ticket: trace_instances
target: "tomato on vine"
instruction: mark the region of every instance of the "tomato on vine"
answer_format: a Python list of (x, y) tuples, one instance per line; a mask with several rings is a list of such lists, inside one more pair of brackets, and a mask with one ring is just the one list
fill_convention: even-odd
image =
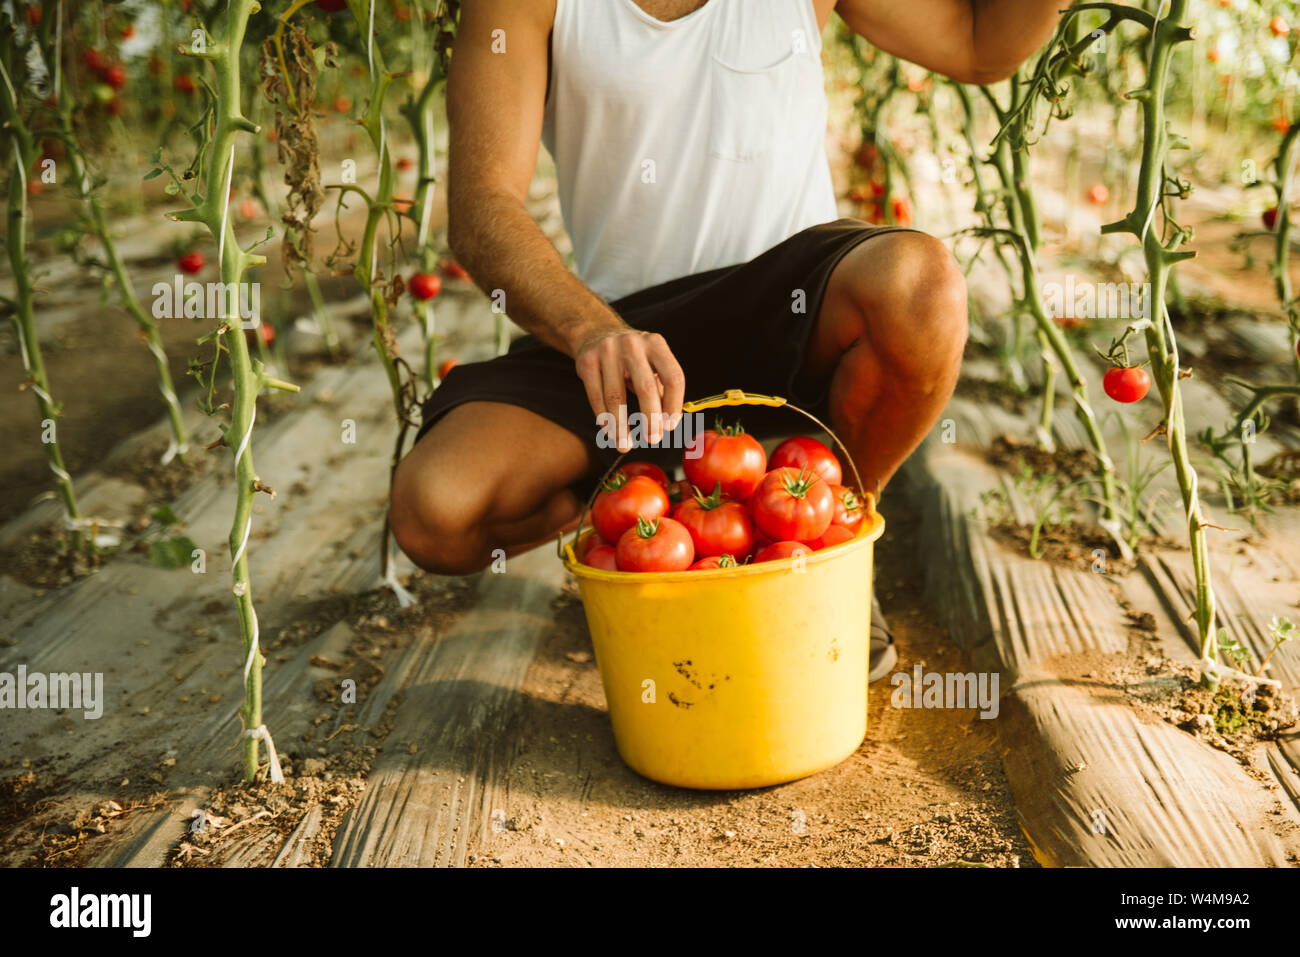
[(422, 301), (427, 301), (436, 297), (441, 291), (441, 279), (437, 274), (418, 272), (412, 275), (408, 283), (408, 288), (413, 298)]
[(1150, 375), (1141, 367), (1113, 367), (1104, 375), (1103, 386), (1105, 393), (1114, 400), (1121, 403), (1134, 403), (1145, 397), (1150, 388)]

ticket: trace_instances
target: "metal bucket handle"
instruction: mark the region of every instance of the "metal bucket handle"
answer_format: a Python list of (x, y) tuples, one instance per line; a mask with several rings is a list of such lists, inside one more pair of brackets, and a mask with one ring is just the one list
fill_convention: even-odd
[[(802, 415), (831, 437), (852, 472), (857, 493), (865, 500), (868, 517), (875, 516), (876, 496), (863, 488), (862, 480), (851, 455), (842, 441), (831, 428), (807, 411), (788, 402), (785, 398), (745, 392), (738, 389), (731, 389), (722, 394), (683, 403), (682, 413), (693, 413), (709, 409), (728, 406), (753, 405), (788, 408)], [(585, 504), (569, 547), (576, 555), (576, 545), (585, 523), (587, 515), (604, 485), (617, 470), (630, 451), (621, 453), (606, 472)], [(557, 555), (563, 559), (565, 554), (564, 533), (557, 535)]]

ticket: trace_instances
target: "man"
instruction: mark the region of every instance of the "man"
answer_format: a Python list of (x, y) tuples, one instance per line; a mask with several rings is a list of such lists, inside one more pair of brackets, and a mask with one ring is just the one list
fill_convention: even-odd
[[(457, 367), (426, 404), (421, 435), (396, 472), (389, 521), (399, 545), (418, 565), (447, 575), (485, 568), (496, 548), (510, 554), (550, 539), (579, 517), (584, 495), (616, 450), (599, 447), (596, 415), (637, 409), (650, 420), (651, 443), (678, 423), (682, 402), (732, 389), (779, 394), (826, 416), (847, 445), (869, 491), (884, 485), (933, 425), (955, 386), (968, 324), (963, 276), (944, 245), (921, 232), (838, 220), (824, 146), (826, 115), (819, 37), (833, 10), (878, 48), (966, 83), (990, 83), (1006, 77), (1048, 37), (1062, 0), (586, 0), (465, 0), (449, 81), (450, 159), (450, 245), (481, 289), (504, 291), (508, 315), (528, 332), (503, 358)], [(555, 159), (561, 204), (579, 275), (569, 272), (524, 205), (541, 141)], [(895, 659), (876, 608), (871, 679), (887, 674)], [(628, 448), (627, 427), (619, 427), (618, 446)]]

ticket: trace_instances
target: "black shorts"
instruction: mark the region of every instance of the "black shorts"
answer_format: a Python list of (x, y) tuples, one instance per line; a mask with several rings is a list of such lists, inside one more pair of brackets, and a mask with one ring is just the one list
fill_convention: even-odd
[[(827, 381), (812, 381), (800, 376), (806, 346), (817, 318), (828, 280), (837, 263), (858, 243), (885, 232), (912, 231), (893, 226), (875, 226), (850, 218), (806, 228), (746, 263), (686, 276), (636, 292), (609, 305), (632, 328), (662, 334), (684, 372), (687, 400), (703, 398), (733, 389), (782, 396), (827, 422)], [(528, 335), (515, 339), (506, 354), (489, 360), (455, 366), (423, 406), (419, 440), (445, 413), (466, 402), (489, 401), (522, 406), (566, 428), (588, 442), (606, 467), (618, 456), (617, 448), (601, 448), (596, 419), (571, 358)], [(788, 410), (749, 407), (724, 412), (728, 421), (739, 418), (749, 432), (760, 435), (807, 430), (805, 420)], [(634, 457), (668, 464), (681, 457), (680, 442), (667, 435), (659, 448), (641, 448)], [(628, 411), (636, 412), (636, 396), (628, 388)], [(583, 494), (593, 486), (584, 482)]]

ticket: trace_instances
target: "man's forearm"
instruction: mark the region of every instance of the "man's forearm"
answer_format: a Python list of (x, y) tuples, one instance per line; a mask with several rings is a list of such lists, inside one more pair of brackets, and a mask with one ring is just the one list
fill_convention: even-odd
[(449, 237), (453, 252), (478, 285), (490, 295), (497, 289), (505, 291), (507, 311), (512, 320), (550, 346), (574, 357), (581, 345), (597, 335), (626, 327), (619, 317), (566, 268), (559, 255), (517, 197), (508, 192), (480, 189), (469, 199), (453, 200)]

